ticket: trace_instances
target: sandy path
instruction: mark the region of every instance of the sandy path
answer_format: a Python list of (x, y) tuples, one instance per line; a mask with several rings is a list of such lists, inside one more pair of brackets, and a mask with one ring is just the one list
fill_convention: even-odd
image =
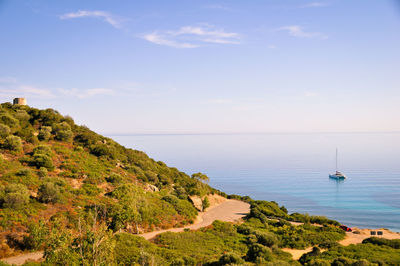
[(218, 220), (224, 221), (231, 222), (238, 220), (243, 217), (250, 212), (250, 205), (244, 202), (236, 200), (228, 200), (210, 208), (205, 212), (199, 214), (197, 220), (194, 224), (179, 228), (174, 228), (146, 233), (140, 235), (147, 239), (152, 239), (157, 235), (161, 233), (167, 232), (182, 232), (185, 228), (192, 229), (198, 229), (210, 225), (213, 221)]
[(32, 260), (36, 261), (42, 259), (43, 255), (43, 253), (42, 251), (38, 251), (38, 252), (29, 253), (16, 256), (3, 259), (0, 261), (10, 264), (21, 265), (25, 263), (28, 260)]

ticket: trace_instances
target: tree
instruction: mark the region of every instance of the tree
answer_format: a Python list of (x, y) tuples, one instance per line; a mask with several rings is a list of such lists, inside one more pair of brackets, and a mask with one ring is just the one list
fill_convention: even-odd
[(0, 138), (5, 138), (10, 135), (11, 131), (9, 127), (7, 125), (1, 124), (0, 125)]
[(62, 197), (60, 190), (54, 183), (47, 182), (47, 183), (42, 184), (39, 188), (38, 193), (38, 197), (39, 201), (46, 203), (57, 203), (61, 201)]
[(29, 193), (25, 185), (21, 184), (10, 184), (8, 185), (2, 189), (1, 201), (3, 202), (3, 207), (7, 208), (16, 209), (20, 209), (24, 207), (29, 201)]
[(196, 179), (200, 181), (208, 182), (209, 181), (209, 177), (206, 175), (200, 172), (198, 173), (192, 174), (192, 178)]
[(4, 148), (5, 148), (12, 151), (21, 151), (22, 149), (22, 143), (21, 138), (17, 136), (12, 135), (7, 137), (4, 143)]
[(202, 204), (203, 210), (204, 212), (209, 206), (210, 208), (210, 203), (208, 198), (207, 196), (202, 200)]
[(67, 122), (62, 122), (55, 125), (53, 131), (55, 134), (56, 135), (55, 138), (56, 139), (60, 141), (68, 141), (72, 138), (73, 134), (71, 127)]
[(52, 128), (49, 126), (42, 126), (40, 130), (38, 135), (38, 139), (42, 141), (48, 141), (50, 139), (51, 135)]

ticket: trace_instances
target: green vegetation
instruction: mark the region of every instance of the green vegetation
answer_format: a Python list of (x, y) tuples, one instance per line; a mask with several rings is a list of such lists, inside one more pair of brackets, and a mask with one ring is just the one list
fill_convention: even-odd
[[(399, 241), (376, 238), (366, 239), (362, 244), (343, 247), (336, 243), (346, 234), (337, 227), (339, 223), (324, 217), (297, 213), (289, 214), (284, 206), (279, 206), (276, 202), (256, 201), (247, 196), (227, 195), (210, 187), (207, 183), (209, 179), (205, 174), (197, 173), (190, 176), (159, 161), (155, 161), (140, 151), (125, 148), (112, 140), (97, 134), (85, 127), (76, 125), (72, 118), (62, 115), (51, 109), (41, 110), (24, 106), (15, 106), (7, 103), (0, 105), (0, 213), (1, 242), (0, 257), (9, 256), (19, 252), (44, 250), (45, 258), (44, 265), (291, 265), (369, 265), (373, 263), (380, 265), (400, 265)], [(210, 226), (196, 231), (186, 230), (181, 233), (163, 233), (150, 242), (135, 234), (161, 229), (184, 226), (193, 223), (198, 213), (188, 197), (196, 195), (202, 198), (203, 209), (209, 208), (212, 193), (234, 199), (245, 201), (251, 204), (251, 212), (240, 225), (217, 221)], [(301, 249), (313, 246), (313, 251), (305, 255), (297, 262), (281, 248)], [(323, 253), (319, 248), (328, 249)]]

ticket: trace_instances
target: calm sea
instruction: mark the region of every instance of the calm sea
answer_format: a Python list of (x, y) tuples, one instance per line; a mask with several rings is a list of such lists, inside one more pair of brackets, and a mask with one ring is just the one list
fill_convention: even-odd
[[(210, 185), (229, 194), (248, 195), (255, 199), (275, 201), (286, 206), (289, 212), (297, 212), (328, 216), (350, 226), (355, 226), (363, 228), (387, 228), (400, 232), (400, 133), (355, 134), (256, 134), (234, 135), (150, 135), (110, 136), (126, 147), (142, 150), (156, 160), (160, 160), (189, 174), (201, 171), (210, 177)], [(339, 148), (339, 169), (349, 177), (344, 181), (338, 181), (327, 178), (329, 174), (335, 171), (335, 148)]]

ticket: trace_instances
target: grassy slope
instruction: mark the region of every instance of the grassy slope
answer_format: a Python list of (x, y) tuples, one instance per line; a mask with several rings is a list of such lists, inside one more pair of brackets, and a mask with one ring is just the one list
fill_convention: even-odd
[[(40, 110), (23, 106), (1, 104), (0, 113), (0, 256), (6, 256), (23, 251), (45, 249), (46, 264), (83, 264), (88, 265), (133, 264), (182, 265), (269, 264), (274, 265), (297, 264), (280, 248), (287, 247), (300, 249), (310, 246), (319, 246), (329, 250), (321, 254), (317, 249), (300, 260), (310, 265), (328, 265), (332, 263), (347, 265), (354, 263), (383, 262), (395, 264), (400, 262), (396, 252), (398, 247), (384, 243), (369, 243), (346, 247), (339, 247), (336, 242), (344, 237), (344, 233), (337, 228), (337, 222), (322, 217), (297, 214), (288, 214), (286, 209), (274, 202), (254, 201), (247, 197), (231, 196), (251, 203), (251, 212), (242, 225), (236, 225), (215, 221), (212, 226), (196, 231), (190, 231), (177, 234), (167, 233), (159, 235), (152, 243), (129, 233), (133, 233), (183, 225), (192, 222), (197, 212), (188, 199), (189, 195), (205, 195), (209, 193), (220, 193), (196, 179), (152, 159), (142, 152), (125, 148), (110, 139), (99, 135), (82, 126), (77, 126), (71, 118), (62, 116), (52, 109)], [(288, 221), (300, 221), (306, 224), (299, 226), (291, 225)], [(149, 192), (149, 184), (157, 188), (158, 192)], [(324, 226), (311, 226), (314, 222)]]

